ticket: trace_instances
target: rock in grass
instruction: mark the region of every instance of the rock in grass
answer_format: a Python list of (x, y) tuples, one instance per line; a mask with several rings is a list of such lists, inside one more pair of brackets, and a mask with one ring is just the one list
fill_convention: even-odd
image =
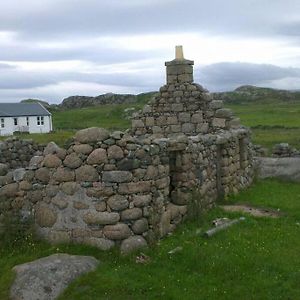
[(15, 266), (12, 270), (16, 272), (16, 277), (10, 291), (10, 296), (12, 300), (49, 300), (56, 299), (61, 292), (75, 279), (82, 274), (95, 270), (99, 263), (100, 262), (93, 257), (87, 256), (79, 256), (64, 254), (56, 254), (39, 259), (35, 261)]
[(130, 253), (139, 249), (147, 247), (147, 243), (145, 239), (141, 236), (135, 235), (137, 236), (132, 236), (122, 241), (121, 248), (121, 253), (124, 255), (126, 255)]

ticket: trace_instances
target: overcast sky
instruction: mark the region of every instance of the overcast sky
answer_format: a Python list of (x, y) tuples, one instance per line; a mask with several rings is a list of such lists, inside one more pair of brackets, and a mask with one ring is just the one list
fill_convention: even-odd
[(188, 1), (182, 0), (10, 0), (0, 2), (0, 102), (16, 102), (26, 98), (38, 98), (53, 103), (60, 103), (63, 98), (72, 95), (86, 95), (95, 96), (106, 92), (123, 93), (137, 93), (156, 90), (165, 83), (165, 71), (164, 62), (174, 59), (174, 45), (183, 45), (185, 57), (195, 61), (195, 80), (212, 91), (221, 91), (230, 90), (244, 84), (249, 84), (287, 89), (300, 89), (300, 0), (192, 0)]

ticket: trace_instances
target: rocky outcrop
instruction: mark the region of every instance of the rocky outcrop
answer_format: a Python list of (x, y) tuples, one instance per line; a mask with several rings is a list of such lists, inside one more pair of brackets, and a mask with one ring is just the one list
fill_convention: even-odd
[(86, 256), (79, 256), (64, 254), (56, 254), (39, 259), (35, 261), (16, 266), (12, 269), (16, 273), (16, 277), (10, 291), (10, 296), (12, 300), (55, 300), (62, 293), (73, 280), (85, 273), (95, 270), (99, 263), (94, 257)]
[(253, 101), (264, 101), (265, 99), (269, 99), (283, 101), (300, 101), (300, 92), (298, 91), (281, 90), (269, 88), (259, 87), (248, 85), (244, 85), (246, 86), (241, 86), (237, 88), (233, 91), (227, 92), (219, 92), (213, 93), (214, 98), (222, 100), (228, 103), (239, 103)]
[(128, 94), (120, 94), (109, 93), (101, 95), (95, 97), (81, 96), (71, 96), (67, 98), (63, 99), (62, 103), (58, 106), (62, 109), (70, 109), (87, 107), (92, 106), (96, 106), (106, 104), (114, 104), (133, 103), (137, 102), (137, 97), (136, 95)]

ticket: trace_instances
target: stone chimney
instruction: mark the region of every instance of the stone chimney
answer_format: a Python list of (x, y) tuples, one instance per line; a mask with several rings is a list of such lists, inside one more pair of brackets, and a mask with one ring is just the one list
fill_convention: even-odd
[(167, 84), (186, 83), (192, 83), (193, 81), (193, 69), (194, 61), (188, 60), (185, 59), (183, 55), (183, 47), (181, 46), (176, 46), (175, 49), (175, 59), (171, 61), (167, 62), (165, 62), (167, 77)]

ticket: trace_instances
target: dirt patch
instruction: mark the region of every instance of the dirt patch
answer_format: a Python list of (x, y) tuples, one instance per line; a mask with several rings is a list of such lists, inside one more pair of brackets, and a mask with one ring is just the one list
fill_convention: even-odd
[(279, 212), (275, 210), (266, 208), (260, 208), (254, 207), (247, 205), (243, 205), (240, 204), (236, 205), (224, 205), (220, 206), (223, 210), (233, 212), (240, 212), (247, 213), (253, 216), (258, 217), (266, 217), (277, 218), (281, 216), (282, 214)]

